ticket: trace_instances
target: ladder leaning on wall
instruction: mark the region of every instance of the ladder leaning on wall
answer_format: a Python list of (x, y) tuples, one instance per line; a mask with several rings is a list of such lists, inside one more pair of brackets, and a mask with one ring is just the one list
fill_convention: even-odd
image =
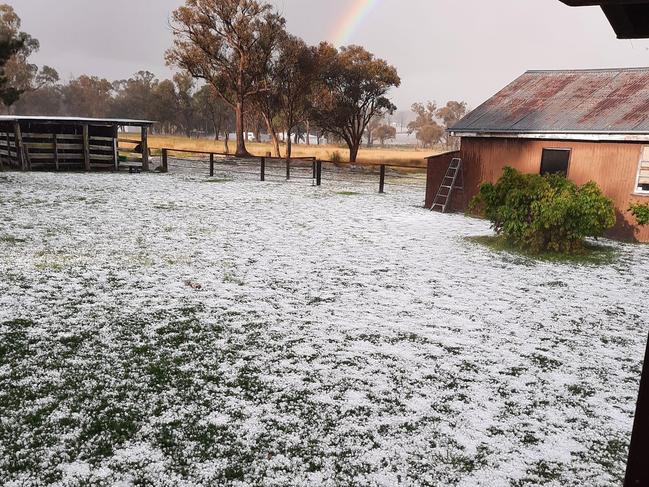
[[(454, 189), (463, 190), (462, 163), (462, 159), (458, 158), (453, 158), (450, 164), (445, 176), (442, 181), (440, 187), (431, 207), (431, 211), (439, 211), (445, 214), (449, 207)], [(462, 178), (462, 185), (458, 185), (458, 180)]]

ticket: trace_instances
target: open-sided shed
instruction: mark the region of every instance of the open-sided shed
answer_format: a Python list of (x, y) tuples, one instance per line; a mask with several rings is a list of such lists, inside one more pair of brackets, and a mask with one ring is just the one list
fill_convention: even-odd
[[(85, 171), (98, 170), (118, 170), (122, 167), (138, 167), (145, 171), (149, 169), (148, 146), (147, 136), (149, 129), (154, 122), (142, 120), (83, 118), (75, 117), (56, 117), (0, 116), (0, 161), (11, 168), (28, 171), (35, 170)], [(120, 148), (118, 135), (120, 127), (140, 127), (141, 135), (138, 150), (124, 148)], [(120, 151), (138, 155), (137, 159), (120, 157)]]

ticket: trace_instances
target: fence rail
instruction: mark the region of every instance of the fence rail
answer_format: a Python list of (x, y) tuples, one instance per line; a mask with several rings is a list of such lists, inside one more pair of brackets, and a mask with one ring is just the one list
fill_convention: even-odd
[[(239, 157), (225, 153), (183, 149), (161, 148), (161, 172), (168, 172), (170, 167), (169, 160), (172, 154), (186, 154), (206, 156), (206, 160), (198, 160), (208, 164), (210, 178), (215, 175), (216, 166), (226, 164), (216, 159), (227, 159), (249, 162), (233, 163), (227, 164), (227, 172), (235, 174), (257, 175), (262, 182), (268, 180), (268, 170), (272, 168), (281, 168), (285, 173), (285, 180), (311, 180), (315, 186), (321, 186), (325, 174), (325, 180), (361, 184), (378, 185), (378, 193), (384, 193), (387, 186), (406, 186), (411, 187), (416, 183), (426, 184), (425, 174), (426, 168), (422, 166), (381, 163), (344, 163), (319, 159), (312, 157), (283, 158), (267, 156), (259, 156)], [(361, 175), (364, 179), (354, 178), (344, 178), (345, 174)], [(422, 177), (412, 175), (412, 171), (421, 171)], [(302, 175), (304, 170), (308, 170), (308, 176)], [(247, 166), (246, 170), (240, 170), (241, 166)], [(253, 170), (247, 169), (253, 166), (257, 169)], [(273, 164), (277, 162), (283, 163), (281, 165)], [(181, 160), (183, 158), (173, 157)]]

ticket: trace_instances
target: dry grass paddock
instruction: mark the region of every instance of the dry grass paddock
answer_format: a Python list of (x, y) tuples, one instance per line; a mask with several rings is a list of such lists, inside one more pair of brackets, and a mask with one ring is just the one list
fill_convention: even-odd
[[(358, 162), (365, 163), (417, 166), (426, 167), (425, 157), (442, 152), (435, 149), (397, 148), (364, 148), (359, 151)], [(193, 138), (157, 135), (149, 135), (149, 146), (154, 150), (162, 148), (211, 152), (225, 152), (224, 142), (205, 138)], [(336, 151), (341, 155), (341, 162), (349, 162), (348, 150), (344, 147), (329, 145), (310, 145), (300, 144), (293, 146), (293, 157), (315, 157), (322, 160), (332, 160)], [(257, 156), (263, 156), (272, 151), (271, 143), (264, 143), (248, 142), (246, 145), (250, 153)], [(234, 151), (236, 142), (230, 140), (230, 152)], [(285, 146), (281, 146), (282, 154), (285, 155)]]

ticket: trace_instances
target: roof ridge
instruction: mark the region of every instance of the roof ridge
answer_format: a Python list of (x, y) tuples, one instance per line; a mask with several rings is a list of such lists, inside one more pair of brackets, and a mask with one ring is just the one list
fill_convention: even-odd
[(649, 71), (649, 66), (645, 67), (630, 67), (608, 68), (596, 68), (574, 69), (550, 69), (528, 70), (524, 74), (533, 73), (560, 73), (583, 72), (611, 72), (634, 71)]

